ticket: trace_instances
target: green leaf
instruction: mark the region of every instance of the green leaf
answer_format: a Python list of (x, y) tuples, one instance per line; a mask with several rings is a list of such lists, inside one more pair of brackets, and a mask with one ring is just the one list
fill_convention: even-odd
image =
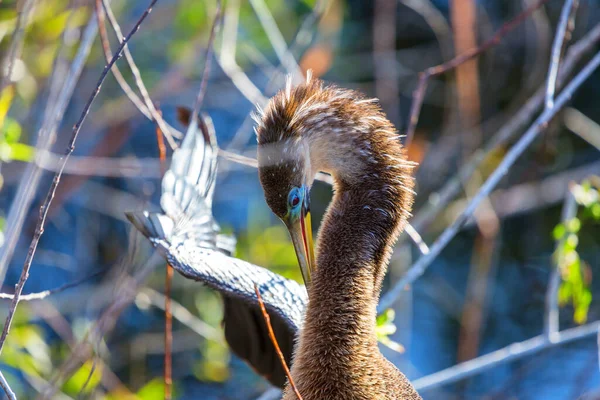
[(553, 236), (556, 241), (558, 241), (562, 239), (566, 233), (566, 228), (564, 224), (560, 223), (556, 225), (553, 231)]
[(581, 221), (579, 220), (580, 219), (576, 217), (574, 218), (573, 218), (567, 222), (567, 229), (572, 233), (578, 233), (581, 227)]
[(63, 391), (73, 394), (78, 394), (81, 390), (84, 393), (89, 393), (101, 382), (101, 366), (97, 362), (92, 372), (93, 365), (94, 367), (93, 361), (88, 360), (66, 381), (63, 386)]
[(142, 387), (137, 393), (137, 397), (143, 400), (162, 400), (164, 397), (164, 380), (161, 378), (155, 378)]

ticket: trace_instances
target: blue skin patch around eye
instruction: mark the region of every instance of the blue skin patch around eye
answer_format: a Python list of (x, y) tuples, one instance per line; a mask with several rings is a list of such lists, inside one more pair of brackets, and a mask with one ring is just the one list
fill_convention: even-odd
[(291, 220), (297, 220), (300, 216), (301, 207), (304, 202), (304, 198), (306, 190), (304, 186), (300, 187), (302, 188), (295, 187), (291, 189), (288, 195), (288, 218)]

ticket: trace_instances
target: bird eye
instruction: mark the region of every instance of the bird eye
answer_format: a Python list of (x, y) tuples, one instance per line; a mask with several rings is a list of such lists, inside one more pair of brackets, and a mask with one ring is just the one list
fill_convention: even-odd
[(290, 192), (288, 197), (288, 201), (289, 205), (291, 208), (295, 208), (299, 205), (301, 201), (300, 194), (301, 194), (299, 189), (297, 188), (293, 188)]

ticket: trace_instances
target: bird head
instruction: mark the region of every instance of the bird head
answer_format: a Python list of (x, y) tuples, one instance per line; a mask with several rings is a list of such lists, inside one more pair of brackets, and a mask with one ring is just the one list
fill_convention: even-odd
[(271, 209), (284, 223), (288, 229), (295, 249), (302, 275), (306, 285), (310, 286), (311, 274), (315, 267), (315, 261), (310, 212), (310, 190), (316, 171), (312, 170), (308, 140), (299, 129), (294, 129), (291, 123), (299, 101), (308, 94), (308, 85), (296, 87), (292, 93), (291, 82), (289, 79), (286, 88), (271, 99), (264, 111), (260, 110), (258, 115), (254, 115), (257, 125), (259, 178), (264, 191), (266, 202)]

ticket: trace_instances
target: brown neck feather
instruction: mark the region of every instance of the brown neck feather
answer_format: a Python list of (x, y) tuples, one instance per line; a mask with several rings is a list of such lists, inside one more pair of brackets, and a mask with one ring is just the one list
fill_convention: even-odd
[[(356, 159), (348, 161), (353, 167), (346, 170), (329, 170), (335, 178), (334, 197), (323, 220), (318, 238), (317, 266), (309, 292), (309, 304), (306, 312), (305, 323), (297, 348), (292, 373), (297, 385), (308, 392), (322, 379), (323, 387), (332, 388), (334, 394), (352, 387), (353, 395), (372, 386), (374, 377), (378, 375), (386, 362), (379, 352), (375, 330), (376, 306), (392, 248), (406, 220), (412, 200), (412, 182), (406, 163), (399, 162), (405, 159), (398, 137), (393, 129), (384, 129), (356, 138), (369, 142), (362, 147), (373, 150), (368, 152), (354, 152)], [(319, 146), (318, 149), (339, 150), (337, 146)], [(317, 158), (328, 159), (328, 155), (321, 155)], [(356, 171), (355, 165), (364, 166)], [(319, 139), (329, 136), (324, 133)]]

